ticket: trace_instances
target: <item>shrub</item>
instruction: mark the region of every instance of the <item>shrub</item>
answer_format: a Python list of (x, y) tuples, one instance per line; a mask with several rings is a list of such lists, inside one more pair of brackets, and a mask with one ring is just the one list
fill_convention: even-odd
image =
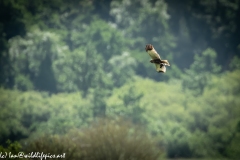
[(65, 135), (46, 135), (35, 138), (30, 140), (25, 147), (27, 152), (42, 152), (54, 154), (59, 154), (66, 153), (66, 159), (70, 159), (72, 160), (76, 159), (81, 160), (131, 160), (154, 160), (158, 159), (163, 156), (164, 151), (161, 149), (159, 147), (154, 139), (138, 127), (133, 127), (133, 125), (127, 122), (120, 120), (97, 120), (89, 127), (84, 129), (78, 130), (74, 130), (70, 131)]

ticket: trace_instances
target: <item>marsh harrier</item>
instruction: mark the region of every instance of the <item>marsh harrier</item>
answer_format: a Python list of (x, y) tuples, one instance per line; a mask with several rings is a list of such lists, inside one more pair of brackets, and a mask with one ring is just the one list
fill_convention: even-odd
[(165, 73), (166, 71), (166, 66), (170, 66), (169, 62), (167, 61), (169, 60), (162, 60), (160, 57), (160, 56), (154, 48), (153, 45), (149, 44), (147, 44), (145, 48), (146, 51), (152, 59), (151, 61), (150, 59), (150, 62), (155, 64), (156, 68), (156, 71), (159, 72)]

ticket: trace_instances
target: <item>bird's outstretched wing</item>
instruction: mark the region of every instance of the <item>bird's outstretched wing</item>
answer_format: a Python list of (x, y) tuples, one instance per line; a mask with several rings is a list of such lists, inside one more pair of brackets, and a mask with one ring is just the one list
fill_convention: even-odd
[(158, 72), (160, 72), (165, 73), (166, 71), (166, 66), (162, 64), (155, 63), (157, 73)]
[(153, 59), (151, 60), (161, 60), (160, 56), (154, 48), (153, 45), (150, 44), (146, 45), (145, 49), (147, 53), (148, 51), (149, 56)]

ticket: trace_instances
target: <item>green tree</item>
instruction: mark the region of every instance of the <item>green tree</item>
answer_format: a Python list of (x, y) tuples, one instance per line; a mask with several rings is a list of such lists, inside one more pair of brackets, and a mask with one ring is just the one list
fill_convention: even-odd
[(120, 89), (120, 93), (119, 91), (115, 92), (110, 99), (107, 104), (107, 115), (111, 117), (115, 117), (117, 115), (126, 119), (130, 120), (134, 123), (139, 124), (145, 124), (146, 122), (146, 120), (144, 116), (145, 108), (144, 109), (144, 104), (141, 103), (141, 98), (142, 100), (143, 95), (140, 91), (135, 89), (135, 85), (133, 85), (133, 83), (128, 84), (130, 85), (124, 85), (123, 88)]
[(36, 130), (40, 123), (46, 122), (48, 120), (49, 116), (49, 109), (47, 105), (46, 104), (46, 100), (44, 99), (48, 97), (48, 94), (43, 93), (31, 92), (27, 92), (13, 91), (1, 89), (0, 99), (1, 109), (0, 120), (1, 118), (1, 123), (0, 128), (1, 126), (0, 142), (2, 143), (9, 139), (13, 141), (28, 137), (32, 132), (36, 131)]
[[(235, 55), (239, 55), (239, 51), (238, 46), (240, 42), (238, 37), (240, 37), (240, 33), (239, 29), (240, 25), (238, 18), (240, 14), (240, 0), (233, 1), (229, 0), (217, 0), (213, 1), (203, 0), (195, 1), (187, 0), (181, 1), (169, 0), (167, 1), (168, 7), (168, 12), (171, 16), (169, 21), (169, 25), (171, 32), (175, 37), (176, 41), (176, 47), (173, 51), (175, 54), (176, 62), (180, 68), (188, 68), (191, 64), (193, 60), (194, 56), (196, 52), (202, 51), (209, 47), (213, 48), (217, 53), (217, 57), (216, 62), (223, 66), (223, 70), (228, 70), (228, 64)], [(184, 63), (177, 63), (179, 62), (183, 62), (184, 59)]]
[(39, 90), (52, 92), (56, 92), (56, 83), (52, 67), (52, 62), (60, 55), (64, 54), (68, 48), (61, 42), (59, 36), (51, 32), (46, 32), (35, 29), (34, 31), (27, 33), (26, 37), (23, 38), (19, 36), (14, 37), (10, 41), (10, 45), (9, 54), (11, 58), (12, 65), (14, 69), (14, 76), (15, 78), (14, 87), (21, 90), (28, 90), (35, 89)]
[(37, 128), (36, 132), (42, 134), (42, 133), (55, 134), (65, 134), (70, 131), (69, 130), (77, 128), (86, 127), (93, 119), (93, 112), (92, 103), (89, 98), (83, 97), (81, 92), (76, 92), (74, 93), (61, 93), (54, 95), (50, 95), (52, 96), (47, 99), (47, 101), (45, 105), (49, 110), (47, 116), (48, 114), (48, 119), (45, 123), (37, 124), (38, 128)]
[(212, 74), (215, 74), (219, 72), (221, 68), (221, 67), (217, 65), (215, 61), (216, 59), (217, 54), (216, 53), (213, 49), (209, 48), (210, 49), (207, 49), (199, 55), (195, 55), (193, 64), (190, 67), (190, 69), (185, 70), (186, 74), (184, 75), (183, 76), (183, 88), (187, 88), (193, 91), (195, 95), (198, 95), (203, 93), (205, 86), (207, 86), (209, 82), (209, 80)]
[[(22, 128), (21, 121), (21, 108), (18, 108), (18, 103), (17, 105), (16, 99), (19, 94), (18, 92), (14, 91), (5, 90), (1, 88), (0, 91), (0, 105), (1, 109), (0, 118), (0, 127), (1, 131), (0, 138), (0, 142), (1, 144), (5, 143), (7, 139), (9, 139), (19, 137), (21, 138), (27, 135), (27, 132), (23, 126)], [(18, 113), (20, 114), (15, 114)], [(7, 122), (8, 120), (8, 124)]]
[(137, 64), (136, 60), (132, 57), (131, 57), (129, 52), (125, 52), (120, 55), (113, 56), (111, 57), (113, 58), (109, 59), (107, 69), (108, 75), (113, 79), (114, 85), (115, 87), (119, 87), (123, 85), (128, 82), (132, 81), (135, 74), (136, 74), (134, 69), (136, 68)]
[(24, 14), (21, 9), (17, 4), (15, 4), (13, 0), (9, 0), (11, 1), (1, 1), (0, 4), (0, 31), (1, 35), (0, 40), (0, 86), (8, 88), (12, 88), (13, 84), (14, 84), (13, 75), (13, 69), (11, 65), (10, 57), (8, 53), (8, 46), (9, 48), (8, 40), (17, 35), (24, 36), (26, 32), (26, 26), (24, 22), (23, 23), (24, 15)]
[[(97, 86), (101, 86), (107, 89), (111, 88), (112, 84), (119, 86), (126, 82), (130, 78), (134, 75), (133, 69), (135, 64), (133, 58), (129, 56), (127, 57), (129, 61), (121, 67), (117, 66), (112, 58), (113, 57), (118, 55), (124, 53), (125, 43), (123, 36), (115, 29), (105, 22), (96, 18), (91, 23), (78, 26), (74, 23), (72, 25), (75, 29), (71, 31), (66, 35), (64, 30), (48, 31), (42, 31), (37, 28), (39, 27), (33, 27), (31, 32), (27, 33), (26, 37), (15, 37), (10, 40), (10, 46), (9, 53), (14, 71), (15, 88), (23, 90), (29, 90), (33, 89), (51, 92), (51, 93), (62, 92), (70, 92), (82, 90), (86, 93), (89, 88), (93, 88)], [(76, 34), (77, 30), (81, 33)]]
[[(9, 160), (13, 159), (13, 157), (15, 158), (14, 159), (18, 160), (22, 159), (24, 160), (27, 158), (14, 157), (15, 156), (19, 156), (19, 154), (22, 150), (21, 151), (22, 147), (21, 144), (15, 141), (16, 142), (12, 142), (9, 140), (7, 141), (6, 142), (6, 147), (1, 145), (0, 144), (0, 149), (1, 157), (7, 160)], [(12, 157), (10, 156), (14, 156)]]
[(211, 77), (209, 84), (205, 89), (202, 96), (198, 98), (197, 97), (198, 101), (190, 103), (191, 107), (188, 112), (194, 119), (194, 121), (188, 122), (188, 127), (191, 131), (192, 135), (189, 142), (194, 156), (199, 157), (213, 157), (217, 158), (222, 157), (231, 157), (231, 152), (236, 156), (235, 151), (236, 153), (237, 147), (233, 141), (238, 141), (238, 132), (237, 128), (239, 120), (239, 107), (240, 101), (235, 97), (239, 96), (239, 75), (238, 77), (239, 70), (230, 73), (228, 72), (217, 75)]
[[(148, 61), (149, 57), (144, 49), (146, 44), (150, 43), (154, 45), (161, 56), (167, 59), (171, 62), (173, 62), (173, 55), (171, 50), (175, 45), (174, 41), (174, 37), (170, 34), (168, 24), (169, 15), (167, 13), (167, 6), (164, 1), (158, 0), (154, 2), (147, 0), (143, 0), (139, 1), (135, 0), (132, 1), (128, 0), (124, 0), (118, 1), (112, 0), (110, 14), (113, 18), (113, 22), (119, 30), (123, 32), (125, 39), (129, 40), (128, 45), (132, 56), (137, 59), (138, 63), (136, 70), (137, 74), (145, 77), (146, 76), (159, 80), (159, 75), (157, 74), (153, 65)], [(160, 76), (160, 79), (169, 79), (168, 75)], [(180, 72), (174, 69), (168, 72)]]

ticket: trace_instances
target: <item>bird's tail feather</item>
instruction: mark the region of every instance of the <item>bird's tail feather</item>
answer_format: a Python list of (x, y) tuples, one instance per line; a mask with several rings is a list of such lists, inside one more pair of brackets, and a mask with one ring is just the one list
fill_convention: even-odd
[(166, 66), (164, 65), (159, 64), (155, 64), (156, 66), (156, 71), (159, 72), (165, 73), (166, 71)]

